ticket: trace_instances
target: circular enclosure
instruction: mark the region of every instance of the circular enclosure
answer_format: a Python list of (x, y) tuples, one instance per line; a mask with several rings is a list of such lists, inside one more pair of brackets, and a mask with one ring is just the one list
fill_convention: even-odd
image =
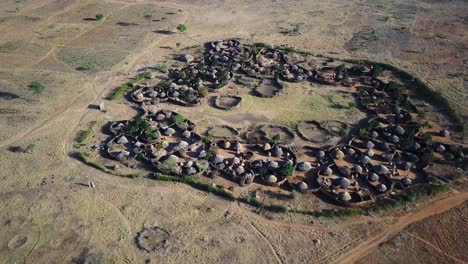
[(212, 138), (225, 139), (233, 139), (238, 137), (239, 135), (239, 131), (236, 129), (232, 127), (225, 125), (218, 125), (220, 126), (215, 126), (208, 128), (207, 133), (208, 133), (214, 137)]
[(136, 240), (136, 244), (138, 248), (145, 251), (149, 253), (155, 253), (162, 249), (167, 248), (170, 237), (170, 233), (166, 229), (159, 227), (155, 226), (150, 228), (145, 228), (137, 234)]
[(271, 78), (264, 78), (258, 86), (254, 88), (254, 94), (261, 97), (270, 98), (279, 95), (284, 91), (284, 87), (283, 86), (278, 80)]
[(223, 110), (231, 110), (240, 106), (242, 99), (241, 97), (237, 96), (226, 95), (222, 95), (220, 96), (216, 96), (214, 103), (215, 107), (216, 107)]
[(286, 126), (278, 125), (263, 125), (258, 129), (264, 132), (267, 139), (273, 141), (277, 141), (277, 143), (285, 144), (289, 144), (295, 141), (296, 136), (292, 129)]

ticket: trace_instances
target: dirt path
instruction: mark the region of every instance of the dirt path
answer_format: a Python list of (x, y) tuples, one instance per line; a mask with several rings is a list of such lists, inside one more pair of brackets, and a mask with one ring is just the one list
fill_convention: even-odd
[(271, 243), (261, 231), (257, 228), (253, 222), (250, 222), (251, 227), (252, 227), (257, 234), (266, 242), (271, 251), (277, 262), (278, 263), (283, 264), (283, 262), (277, 253), (276, 249), (274, 247)]
[(411, 224), (422, 220), (428, 217), (439, 214), (457, 206), (468, 200), (468, 193), (457, 193), (451, 197), (433, 202), (418, 212), (408, 214), (398, 219), (396, 223), (389, 225), (383, 232), (370, 236), (367, 240), (362, 242), (356, 247), (347, 252), (336, 259), (335, 259), (333, 263), (354, 263), (367, 255), (380, 244), (387, 241), (399, 233), (403, 229)]
[[(92, 92), (95, 95), (91, 101), (87, 102), (88, 104), (95, 102), (107, 92), (110, 87), (112, 87), (112, 83), (117, 81), (116, 77), (108, 81), (103, 85), (97, 85), (97, 80), (95, 79), (92, 86), (89, 88), (84, 90), (76, 95), (76, 97), (72, 98), (59, 109), (53, 113), (50, 114), (49, 117), (43, 120), (36, 125), (28, 129), (22, 130), (25, 132), (14, 134), (16, 135), (5, 141), (0, 144), (0, 148), (3, 148), (15, 143), (31, 135), (38, 133), (43, 128), (57, 120), (76, 105), (82, 109), (79, 110), (80, 114), (77, 119), (78, 121), (70, 131), (74, 131), (89, 109), (85, 107), (81, 107), (82, 100), (88, 92)], [(160, 43), (160, 41), (167, 36), (162, 36), (156, 40), (145, 48), (132, 56), (128, 56), (127, 60), (133, 62), (128, 64), (124, 69), (115, 69), (111, 71), (123, 70), (125, 72), (132, 72), (136, 64), (141, 58), (145, 56), (146, 52), (150, 50)], [(30, 67), (38, 63), (53, 53), (55, 49), (55, 47), (44, 56), (44, 57), (25, 67), (25, 68)], [(190, 16), (190, 12), (186, 11), (181, 20), (185, 22)], [(172, 4), (166, 6), (181, 8), (181, 6)], [(96, 87), (104, 87), (99, 91), (94, 90)], [(101, 25), (99, 24), (85, 32), (89, 31)], [(84, 33), (81, 33), (72, 39), (73, 40)], [(63, 135), (68, 139), (67, 135)], [(64, 142), (65, 144), (70, 142)]]
[(455, 257), (446, 253), (430, 242), (420, 237), (415, 234), (408, 232), (404, 232), (407, 234), (411, 236), (412, 238), (417, 240), (425, 244), (435, 250), (442, 255), (443, 255), (451, 259), (456, 262), (461, 263), (466, 263), (466, 262)]

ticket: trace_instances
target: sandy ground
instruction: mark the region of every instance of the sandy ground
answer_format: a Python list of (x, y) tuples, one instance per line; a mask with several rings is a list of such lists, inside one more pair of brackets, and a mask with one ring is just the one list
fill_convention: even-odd
[[(171, 58), (173, 53), (184, 54), (182, 48), (221, 38), (238, 37), (246, 40), (289, 45), (314, 52), (350, 57), (367, 57), (391, 62), (419, 74), (447, 96), (467, 116), (466, 81), (467, 5), (465, 1), (314, 1), (207, 1), (110, 1), (8, 0), (0, 2), (0, 92), (0, 181), (0, 263), (70, 263), (85, 258), (102, 260), (106, 263), (168, 263), (351, 263), (357, 261), (413, 223), (461, 204), (468, 199), (466, 192), (453, 193), (439, 201), (421, 204), (402, 216), (365, 216), (349, 219), (330, 220), (293, 215), (261, 215), (242, 205), (225, 201), (183, 185), (157, 182), (143, 179), (125, 179), (105, 174), (82, 164), (70, 156), (75, 135), (91, 120), (105, 121), (131, 117), (136, 112), (127, 105), (117, 102), (108, 103), (108, 115), (89, 108), (88, 104), (99, 104), (109, 91), (130, 77), (138, 68)], [(134, 244), (136, 233), (145, 226), (156, 225), (169, 229), (173, 234), (166, 250), (152, 254), (139, 251)], [(34, 79), (43, 80), (48, 88), (43, 95), (33, 96), (24, 87)], [(11, 152), (10, 147), (25, 146), (34, 142), (38, 147), (33, 154)], [(189, 29), (185, 34), (169, 34), (180, 23), (185, 23)], [(293, 28), (296, 23), (300, 25), (300, 36), (290, 36), (284, 32)], [(101, 22), (90, 20), (98, 13), (106, 14), (106, 19)], [(465, 259), (455, 251), (443, 258)], [(97, 184), (95, 189), (84, 186), (91, 180)], [(152, 22), (142, 18), (148, 12), (152, 14)], [(90, 67), (87, 71), (76, 70), (83, 66)], [(266, 116), (268, 120), (282, 117)]]

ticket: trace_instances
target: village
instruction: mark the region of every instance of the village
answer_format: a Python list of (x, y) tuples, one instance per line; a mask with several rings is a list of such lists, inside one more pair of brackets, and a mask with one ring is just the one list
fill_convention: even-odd
[[(186, 63), (186, 67), (169, 69), (166, 79), (152, 86), (144, 82), (137, 84), (129, 94), (129, 99), (143, 111), (136, 119), (113, 122), (108, 127), (112, 136), (106, 143), (106, 156), (125, 163), (140, 162), (152, 165), (150, 171), (159, 174), (212, 179), (218, 178), (242, 186), (254, 183), (267, 189), (276, 188), (285, 192), (316, 193), (328, 201), (343, 206), (365, 206), (373, 204), (382, 197), (394, 196), (408, 189), (429, 183), (424, 168), (435, 159), (463, 159), (462, 148), (451, 142), (448, 130), (438, 126), (431, 126), (423, 122), (425, 113), (412, 103), (409, 97), (411, 89), (398, 80), (383, 80), (378, 77), (384, 69), (374, 65), (339, 63), (329, 58), (320, 68), (310, 68), (293, 60), (296, 51), (285, 48), (273, 48), (265, 44), (242, 44), (235, 39), (216, 41), (206, 44), (201, 58), (186, 54), (181, 59)], [(329, 86), (343, 86), (356, 99), (356, 106), (367, 115), (364, 125), (343, 135), (343, 141), (336, 145), (326, 144), (322, 147), (298, 146), (293, 143), (298, 138), (312, 141), (317, 140), (314, 128), (307, 128), (315, 120), (306, 120), (295, 130), (280, 124), (270, 124), (240, 130), (226, 125), (215, 125), (203, 133), (197, 131), (196, 125), (181, 114), (157, 107), (162, 103), (176, 104), (185, 107), (192, 107), (207, 103), (207, 94), (222, 89), (231, 81), (243, 85), (248, 77), (254, 85), (248, 85), (254, 95), (266, 98), (279, 96), (287, 90), (287, 82), (309, 82)], [(212, 106), (228, 111), (242, 105), (242, 97), (233, 95), (217, 95)], [(147, 80), (154, 77), (149, 74)]]

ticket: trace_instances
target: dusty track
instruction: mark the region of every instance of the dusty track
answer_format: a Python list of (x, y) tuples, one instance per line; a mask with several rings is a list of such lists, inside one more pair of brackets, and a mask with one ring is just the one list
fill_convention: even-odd
[(428, 217), (439, 214), (457, 206), (468, 200), (468, 193), (456, 193), (456, 194), (448, 198), (433, 202), (418, 212), (408, 214), (398, 219), (395, 223), (390, 225), (381, 233), (371, 235), (368, 239), (356, 247), (352, 249), (333, 261), (333, 263), (354, 263), (368, 254), (380, 244), (390, 239), (406, 227), (413, 223), (420, 221)]

